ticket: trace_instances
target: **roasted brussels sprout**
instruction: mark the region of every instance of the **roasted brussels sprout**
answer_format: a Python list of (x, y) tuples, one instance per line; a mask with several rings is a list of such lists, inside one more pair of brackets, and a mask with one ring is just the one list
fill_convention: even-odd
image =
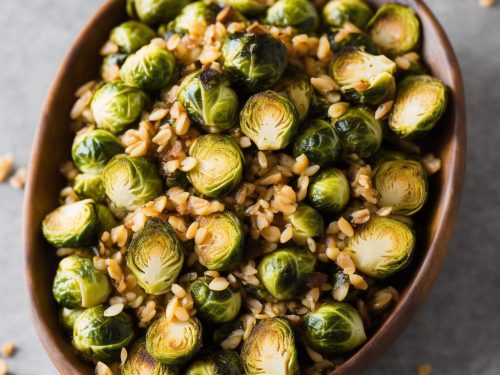
[(260, 15), (265, 12), (268, 7), (268, 0), (224, 0), (224, 3), (231, 6), (246, 16), (256, 16)]
[(328, 168), (322, 170), (314, 176), (309, 187), (308, 198), (312, 206), (321, 212), (328, 215), (335, 215), (341, 212), (346, 206), (349, 200), (350, 194), (350, 184), (342, 171), (334, 168)]
[(250, 336), (244, 345), (241, 353), (241, 357), (245, 373), (249, 375), (268, 374), (294, 375), (299, 373), (299, 366), (297, 356), (297, 350), (293, 330), (288, 320), (282, 317), (273, 317), (273, 318), (262, 320), (254, 327)]
[(91, 104), (91, 110), (94, 118), (99, 129), (103, 129), (115, 134), (121, 133), (133, 124), (139, 117), (147, 100), (146, 96), (140, 89), (129, 86), (121, 82), (112, 82), (106, 84), (97, 90), (92, 99)]
[(305, 245), (308, 238), (320, 238), (324, 233), (324, 220), (321, 214), (316, 210), (310, 206), (303, 203), (297, 205), (295, 212), (288, 214), (284, 214), (284, 221), (292, 226), (293, 234), (293, 241), (300, 245)]
[(247, 136), (255, 143), (259, 150), (280, 150), (288, 146), (292, 141), (297, 131), (299, 124), (299, 118), (294, 105), (286, 94), (281, 94), (270, 90), (253, 95), (246, 103), (242, 110), (240, 117), (240, 126), (243, 133)]
[(63, 307), (60, 312), (60, 321), (63, 327), (66, 331), (68, 334), (72, 335), (75, 323), (78, 318), (85, 310), (84, 308), (70, 309)]
[(330, 301), (321, 304), (319, 308), (306, 314), (304, 318), (304, 336), (307, 343), (314, 349), (326, 355), (342, 354), (353, 350), (365, 342), (367, 338), (365, 332), (362, 320), (358, 312), (349, 304)]
[(208, 25), (214, 23), (216, 14), (211, 6), (203, 1), (196, 1), (185, 6), (177, 17), (167, 25), (168, 30), (178, 33), (189, 33), (194, 31), (192, 30), (205, 30)]
[(90, 198), (97, 202), (103, 202), (105, 199), (105, 194), (101, 176), (100, 175), (84, 174), (80, 174), (75, 177), (73, 189), (79, 197), (84, 198)]
[(149, 219), (145, 224), (143, 229), (134, 236), (128, 248), (127, 257), (127, 265), (136, 278), (140, 286), (149, 294), (158, 295), (166, 293), (177, 278), (182, 268), (184, 260), (184, 255), (182, 245), (174, 230), (169, 224), (159, 220)]
[(258, 266), (258, 275), (262, 283), (269, 292), (274, 297), (279, 300), (284, 300), (293, 298), (304, 291), (306, 276), (314, 270), (316, 259), (313, 253), (308, 250), (303, 250), (287, 248), (283, 248), (266, 255), (261, 260)]
[(188, 177), (191, 183), (200, 194), (213, 198), (225, 196), (240, 184), (243, 171), (243, 154), (237, 143), (230, 136), (222, 135), (209, 134), (198, 137), (190, 147), (189, 154), (197, 160), (196, 166), (188, 172)]
[(186, 6), (189, 2), (189, 0), (132, 0), (136, 3), (130, 6), (130, 12), (135, 13), (140, 20), (145, 23), (154, 26), (167, 22), (171, 20), (178, 15), (182, 8)]
[(42, 232), (47, 241), (56, 247), (74, 247), (90, 245), (95, 241), (99, 224), (97, 210), (95, 202), (91, 199), (88, 199), (64, 205), (59, 207), (47, 215), (42, 222)]
[(178, 100), (186, 109), (191, 119), (199, 125), (206, 131), (210, 133), (219, 133), (231, 128), (236, 124), (239, 114), (239, 100), (237, 94), (229, 86), (229, 82), (226, 81), (220, 73), (212, 69), (205, 69), (185, 80), (178, 95)]
[(364, 28), (373, 15), (373, 12), (369, 6), (362, 0), (330, 0), (323, 9), (323, 20), (326, 25), (337, 27), (342, 27), (347, 20), (360, 28)]
[(307, 117), (313, 94), (313, 89), (309, 77), (297, 69), (295, 68), (289, 67), (278, 82), (273, 88), (273, 91), (287, 94), (294, 105), (299, 117), (299, 121), (302, 122)]
[(309, 0), (277, 0), (267, 11), (265, 22), (272, 25), (280, 27), (290, 27), (294, 28), (298, 31), (304, 33), (313, 32), (319, 27), (319, 17), (315, 7)]
[(339, 40), (336, 39), (338, 33), (342, 31), (342, 28), (331, 28), (328, 34), (328, 38), (332, 52), (334, 53), (338, 53), (344, 49), (352, 47), (360, 49), (364, 49), (368, 53), (375, 55), (379, 55), (379, 50), (377, 45), (373, 41), (367, 34), (361, 32), (355, 33), (349, 33)]
[(99, 221), (99, 233), (103, 233), (104, 231), (108, 231), (108, 232), (113, 228), (117, 226), (117, 222), (116, 219), (110, 209), (106, 206), (102, 204), (98, 204), (96, 205), (97, 209), (97, 213)]
[(105, 130), (96, 129), (84, 132), (77, 135), (73, 141), (72, 150), (72, 157), (75, 164), (79, 170), (85, 173), (99, 175), (107, 164), (114, 156), (123, 152), (123, 148), (119, 140), (112, 134)]
[(288, 62), (285, 44), (268, 34), (258, 34), (238, 32), (229, 35), (225, 40), (222, 47), (223, 70), (235, 84), (241, 87), (250, 94), (270, 88), (277, 83), (284, 72)]
[(156, 34), (151, 28), (146, 25), (136, 21), (126, 21), (113, 29), (110, 34), (110, 41), (117, 45), (121, 53), (130, 54), (135, 52), (149, 43), (151, 39), (155, 38)]
[(179, 369), (175, 366), (171, 366), (163, 364), (155, 360), (148, 352), (146, 348), (146, 342), (144, 338), (136, 342), (129, 352), (126, 360), (122, 367), (121, 372), (122, 375), (179, 375)]
[(100, 361), (109, 362), (118, 359), (121, 349), (129, 344), (133, 338), (134, 334), (132, 319), (127, 313), (121, 312), (117, 315), (109, 317), (104, 315), (105, 308), (103, 305), (87, 309), (75, 321), (73, 333), (73, 346), (79, 351), (89, 357), (93, 357)]
[(412, 229), (408, 225), (401, 221), (392, 218), (384, 217), (373, 217), (370, 221), (360, 227), (355, 233), (353, 237), (346, 238), (346, 251), (350, 253), (357, 269), (363, 273), (374, 278), (383, 279), (389, 277), (409, 264), (415, 247), (415, 235)]
[(397, 97), (392, 111), (389, 118), (389, 125), (391, 129), (401, 137), (414, 137), (422, 134), (432, 129), (443, 115), (447, 106), (447, 90), (445, 85), (436, 78), (426, 75), (418, 75), (416, 76), (408, 76), (399, 83), (398, 88)]
[(119, 208), (124, 208), (128, 210), (133, 210), (141, 206), (160, 195), (162, 191), (162, 181), (154, 165), (142, 157), (133, 157), (123, 154), (121, 154), (114, 157), (105, 168), (102, 175), (104, 187), (107, 197)]
[(184, 375), (242, 375), (244, 371), (240, 362), (239, 356), (236, 352), (230, 351), (221, 351), (219, 352), (211, 353), (203, 358), (192, 363), (186, 371)]

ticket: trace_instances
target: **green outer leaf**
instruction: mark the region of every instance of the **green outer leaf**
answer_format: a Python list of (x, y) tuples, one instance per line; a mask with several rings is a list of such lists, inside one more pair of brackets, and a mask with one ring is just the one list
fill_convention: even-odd
[(347, 20), (360, 28), (364, 28), (364, 27), (373, 15), (373, 12), (369, 6), (362, 0), (332, 0), (327, 3), (323, 9), (323, 20), (326, 25), (337, 27), (342, 27)]
[(309, 0), (279, 0), (272, 5), (267, 11), (265, 22), (272, 25), (280, 27), (292, 27), (296, 29), (300, 32), (307, 33), (314, 32), (319, 26), (319, 17), (315, 7)]
[(266, 1), (260, 0), (224, 0), (224, 2), (231, 6), (243, 14), (247, 16), (258, 16), (265, 12), (268, 7)]
[(131, 20), (123, 23), (113, 29), (110, 34), (110, 40), (118, 46), (121, 53), (130, 54), (138, 50), (143, 46), (149, 43), (151, 39), (155, 38), (156, 34), (150, 27), (140, 22)]
[(314, 176), (309, 187), (308, 199), (312, 206), (324, 214), (331, 215), (335, 215), (339, 213), (345, 208), (349, 201), (350, 195), (350, 186), (348, 181), (344, 174), (341, 170), (333, 168), (327, 168), (322, 170)]
[(201, 30), (202, 26), (207, 27), (211, 24), (215, 23), (216, 14), (211, 6), (202, 1), (196, 1), (189, 4), (184, 7), (174, 20), (168, 23), (167, 29), (172, 32), (188, 34), (194, 29)]
[(78, 174), (75, 178), (73, 186), (73, 189), (78, 196), (82, 198), (90, 198), (97, 202), (102, 203), (106, 197), (102, 181), (101, 175), (82, 174)]
[(153, 26), (170, 21), (189, 3), (189, 0), (135, 0), (135, 7), (138, 18), (143, 22)]

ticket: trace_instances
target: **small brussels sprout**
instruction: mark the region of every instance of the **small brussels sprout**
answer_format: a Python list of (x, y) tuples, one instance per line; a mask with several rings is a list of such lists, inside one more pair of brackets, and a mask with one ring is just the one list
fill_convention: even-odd
[(265, 12), (268, 7), (268, 0), (224, 0), (224, 3), (232, 7), (246, 16), (251, 16), (251, 17), (260, 15)]
[(82, 308), (72, 309), (70, 309), (63, 307), (60, 312), (60, 321), (63, 327), (67, 332), (68, 334), (72, 335), (74, 327), (74, 325), (79, 316), (86, 310)]
[(331, 49), (334, 54), (338, 53), (345, 48), (354, 47), (359, 49), (363, 49), (368, 53), (375, 55), (379, 55), (379, 50), (377, 45), (373, 41), (367, 34), (359, 32), (360, 33), (350, 33), (346, 35), (339, 41), (335, 40), (338, 33), (342, 31), (342, 28), (331, 28), (330, 32), (327, 34)]
[(293, 329), (287, 319), (282, 317), (273, 317), (273, 318), (262, 320), (254, 327), (250, 336), (245, 342), (241, 354), (241, 358), (246, 375), (270, 374), (291, 375), (299, 374), (299, 365), (297, 355), (297, 351)]
[(166, 293), (177, 278), (183, 266), (184, 258), (183, 247), (174, 230), (169, 224), (156, 219), (150, 219), (145, 224), (142, 230), (135, 234), (128, 248), (127, 257), (127, 265), (136, 278), (140, 286), (149, 294), (158, 295)]
[(184, 375), (242, 375), (244, 371), (240, 362), (239, 355), (233, 351), (221, 351), (219, 352), (211, 353), (203, 358), (192, 363), (186, 371)]
[(346, 238), (346, 251), (350, 253), (357, 269), (363, 273), (374, 278), (380, 279), (384, 279), (389, 277), (409, 264), (414, 250), (416, 238), (414, 232), (406, 223), (392, 218), (384, 217), (374, 217), (368, 222), (357, 229), (353, 237)]
[(163, 364), (155, 360), (148, 352), (146, 348), (146, 343), (145, 339), (141, 339), (136, 342), (128, 353), (126, 360), (121, 369), (121, 375), (179, 375), (179, 369), (175, 366), (171, 366)]
[(131, 211), (141, 206), (160, 195), (162, 191), (162, 181), (154, 165), (142, 157), (133, 157), (123, 154), (121, 154), (114, 157), (105, 168), (102, 175), (104, 187), (107, 196), (116, 207), (120, 208), (124, 208)]
[(392, 111), (389, 118), (389, 125), (391, 129), (401, 137), (415, 137), (432, 129), (443, 115), (446, 109), (448, 96), (446, 86), (436, 78), (426, 75), (419, 75), (415, 76), (408, 76), (399, 83), (398, 88), (397, 97)]
[(133, 20), (131, 21), (126, 21), (113, 29), (110, 34), (110, 41), (117, 45), (121, 53), (128, 54), (134, 53), (142, 47), (148, 44), (157, 34), (145, 24)]
[(308, 238), (320, 238), (324, 233), (324, 220), (321, 214), (316, 210), (310, 206), (303, 203), (299, 203), (294, 213), (286, 214), (284, 216), (284, 221), (292, 226), (293, 234), (293, 241), (300, 245), (305, 245)]
[(124, 150), (119, 140), (112, 134), (105, 130), (96, 129), (80, 133), (74, 139), (72, 147), (72, 158), (78, 169), (85, 173), (99, 175), (107, 164), (114, 156), (123, 152)]
[(358, 311), (348, 304), (331, 301), (320, 304), (319, 308), (304, 315), (304, 333), (305, 341), (314, 349), (326, 355), (343, 354), (351, 351), (363, 344), (367, 339), (362, 321)]
[(258, 34), (240, 32), (231, 34), (226, 38), (223, 44), (222, 49), (223, 70), (236, 85), (240, 86), (249, 93), (253, 93), (271, 88), (279, 81), (287, 66), (288, 62), (285, 44), (268, 34)]
[(185, 80), (178, 95), (178, 100), (186, 109), (191, 119), (199, 125), (206, 131), (210, 133), (219, 133), (231, 128), (236, 124), (239, 114), (239, 100), (237, 94), (229, 87), (229, 83), (223, 78), (221, 74), (212, 69), (205, 69), (199, 73), (195, 74)]
[(319, 17), (315, 7), (309, 0), (277, 0), (267, 11), (265, 22), (272, 25), (280, 27), (291, 27), (296, 29), (297, 31), (305, 33), (314, 32), (319, 26)]
[(97, 202), (103, 202), (105, 199), (105, 194), (101, 176), (100, 175), (84, 174), (78, 174), (75, 178), (73, 186), (73, 189), (78, 196), (82, 198), (90, 198)]
[(186, 321), (180, 321), (175, 319), (169, 322), (163, 313), (158, 319), (154, 321), (147, 331), (146, 338), (146, 342), (147, 350), (152, 357), (161, 363), (171, 365), (184, 364), (197, 354), (202, 345), (202, 326), (198, 319), (193, 316)]
[(333, 124), (340, 137), (343, 149), (345, 154), (355, 154), (362, 158), (368, 158), (376, 153), (381, 147), (383, 136), (383, 132), (382, 125), (379, 120), (376, 120), (372, 112), (364, 108), (359, 107), (355, 107), (349, 109), (340, 117), (335, 120)]
[(101, 65), (100, 69), (100, 73), (102, 78), (104, 82), (111, 82), (116, 81), (120, 79), (120, 68), (126, 60), (127, 56), (126, 54), (112, 54), (114, 55), (109, 55), (104, 58)]
[(293, 155), (297, 157), (302, 154), (305, 154), (310, 162), (322, 166), (326, 166), (331, 165), (341, 160), (342, 154), (342, 150), (341, 141), (334, 128), (329, 122), (319, 119), (314, 119), (308, 121), (300, 127), (299, 133), (295, 139), (293, 147)]
[(140, 20), (145, 23), (154, 26), (171, 20), (178, 15), (182, 8), (186, 6), (189, 2), (189, 0), (134, 0), (135, 2), (134, 10)]
[(167, 25), (168, 30), (178, 33), (184, 33), (188, 34), (194, 30), (203, 30), (211, 24), (215, 22), (216, 14), (211, 6), (203, 1), (196, 1), (185, 6), (177, 17)]
[(325, 6), (323, 10), (323, 20), (326, 25), (337, 27), (342, 27), (347, 20), (360, 28), (363, 28), (373, 16), (373, 12), (369, 6), (362, 0), (330, 0)]
[(287, 94), (294, 105), (299, 117), (299, 121), (302, 122), (307, 117), (309, 110), (313, 94), (313, 89), (309, 77), (296, 68), (289, 67), (278, 82), (273, 88), (273, 91)]
[(299, 123), (299, 118), (293, 103), (292, 103), (287, 95), (268, 90), (254, 95), (248, 100), (242, 110), (240, 117), (240, 124), (242, 132), (252, 140), (257, 146), (259, 150), (280, 150), (288, 146), (292, 141), (298, 129)]
[(74, 247), (90, 245), (95, 241), (99, 224), (97, 210), (95, 202), (90, 199), (79, 201), (64, 205), (59, 207), (44, 217), (42, 224), (42, 231), (44, 236), (49, 243), (56, 247)]
[(292, 299), (305, 290), (305, 284), (306, 276), (314, 270), (316, 259), (313, 253), (307, 250), (303, 250), (287, 248), (283, 248), (266, 255), (261, 260), (258, 266), (258, 275), (262, 283), (269, 292), (274, 297), (279, 300)]
[(350, 184), (342, 171), (334, 168), (328, 168), (322, 170), (314, 176), (309, 187), (308, 198), (312, 206), (321, 212), (328, 215), (335, 215), (341, 212), (346, 206), (349, 201), (350, 193)]
[(418, 46), (420, 38), (420, 23), (417, 16), (413, 10), (409, 7), (398, 4), (390, 3), (379, 8), (375, 15), (370, 21), (367, 26), (369, 34), (375, 43), (379, 46), (383, 53), (391, 56), (400, 55), (415, 50)]
[(112, 82), (106, 84), (97, 90), (92, 99), (91, 104), (91, 110), (94, 118), (99, 129), (103, 129), (115, 134), (121, 133), (133, 124), (139, 117), (146, 103), (147, 99), (146, 95), (139, 89), (134, 87), (129, 86), (121, 82)]
[(99, 221), (99, 233), (103, 233), (104, 231), (108, 231), (108, 232), (113, 228), (117, 226), (118, 224), (113, 214), (110, 209), (106, 206), (102, 204), (98, 204), (96, 205), (97, 209), (97, 213)]
[(239, 185), (241, 181), (243, 170), (243, 154), (237, 143), (229, 136), (223, 135), (207, 134), (197, 138), (190, 147), (189, 154), (197, 160), (196, 166), (188, 172), (188, 177), (191, 183), (198, 192), (208, 197), (215, 198), (227, 195)]

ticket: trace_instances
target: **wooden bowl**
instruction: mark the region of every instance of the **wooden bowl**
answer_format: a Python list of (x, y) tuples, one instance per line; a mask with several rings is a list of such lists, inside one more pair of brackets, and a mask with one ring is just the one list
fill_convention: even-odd
[[(52, 361), (62, 375), (94, 374), (92, 367), (80, 360), (60, 326), (58, 319), (58, 308), (52, 296), (51, 287), (58, 260), (53, 249), (46, 243), (41, 234), (40, 224), (46, 214), (58, 205), (58, 194), (65, 181), (58, 171), (60, 163), (70, 158), (71, 136), (69, 128), (69, 114), (75, 100), (74, 92), (82, 84), (97, 77), (100, 62), (99, 49), (107, 39), (109, 31), (126, 18), (124, 0), (108, 0), (98, 11), (80, 33), (65, 59), (54, 82), (46, 101), (35, 140), (25, 198), (24, 215), (24, 233), (26, 257), (26, 278), (34, 324), (44, 347)], [(382, 325), (359, 350), (331, 374), (338, 375), (357, 374), (376, 359), (389, 347), (415, 314), (426, 298), (439, 272), (451, 238), (454, 224), (458, 211), (463, 182), (466, 148), (466, 119), (463, 86), (458, 62), (449, 41), (442, 28), (426, 5), (421, 0), (409, 0), (405, 2), (414, 8), (420, 17), (424, 34), (423, 56), (433, 74), (446, 83), (450, 90), (450, 101), (446, 115), (424, 145), (424, 149), (432, 151), (442, 159), (443, 170), (431, 179), (431, 197), (426, 210), (419, 217), (419, 222), (423, 224), (416, 256), (411, 267), (394, 281), (401, 292), (401, 299)], [(379, 6), (388, 0), (370, 0), (371, 5)]]

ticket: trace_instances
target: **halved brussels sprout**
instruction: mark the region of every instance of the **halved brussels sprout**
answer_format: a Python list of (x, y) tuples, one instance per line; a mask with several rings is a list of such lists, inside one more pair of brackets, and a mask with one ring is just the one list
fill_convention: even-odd
[(107, 197), (119, 208), (124, 208), (131, 211), (136, 209), (160, 195), (163, 189), (161, 177), (159, 176), (155, 166), (144, 158), (140, 157), (133, 157), (123, 154), (114, 157), (108, 164), (103, 171), (102, 177), (105, 190)]
[(95, 269), (92, 260), (76, 256), (69, 256), (60, 261), (53, 284), (53, 295), (59, 305), (71, 309), (86, 307), (84, 308), (93, 307), (105, 302), (109, 296), (112, 290), (108, 279), (105, 274)]
[(262, 14), (268, 7), (268, 0), (224, 0), (223, 2), (228, 5), (231, 6), (246, 16), (257, 16)]
[(75, 323), (78, 318), (86, 309), (82, 308), (72, 309), (70, 309), (63, 307), (60, 312), (60, 321), (63, 327), (66, 331), (68, 334), (72, 335)]
[(212, 69), (205, 69), (198, 73), (193, 75), (185, 80), (182, 85), (178, 97), (179, 102), (185, 107), (191, 119), (199, 125), (206, 131), (210, 133), (219, 133), (231, 128), (236, 124), (239, 114), (239, 100), (237, 94), (229, 86), (229, 82), (226, 81), (220, 73)]
[(289, 99), (288, 95), (269, 90), (254, 95), (248, 100), (242, 110), (240, 117), (240, 124), (242, 132), (252, 140), (257, 146), (259, 150), (280, 150), (288, 146), (292, 141), (298, 129), (299, 123), (299, 118), (293, 103)]
[(267, 34), (258, 34), (238, 32), (228, 35), (223, 44), (222, 49), (223, 70), (235, 84), (240, 86), (249, 93), (265, 90), (275, 85), (279, 80), (287, 67), (288, 59), (285, 45), (280, 41)]
[(302, 154), (305, 154), (310, 162), (322, 166), (326, 166), (331, 165), (341, 160), (342, 154), (342, 150), (341, 141), (334, 128), (329, 122), (319, 119), (309, 120), (301, 126), (299, 133), (295, 139), (293, 147), (293, 155), (297, 157)]
[(338, 33), (342, 31), (342, 28), (331, 28), (328, 34), (328, 39), (330, 43), (331, 49), (334, 54), (337, 53), (346, 48), (352, 47), (360, 49), (364, 49), (368, 53), (375, 55), (379, 55), (379, 50), (377, 45), (373, 41), (367, 34), (361, 32), (357, 33), (350, 33), (346, 35), (339, 41), (336, 40)]
[(398, 215), (411, 215), (419, 211), (424, 205), (427, 199), (428, 191), (427, 175), (423, 167), (419, 162), (409, 160), (407, 161), (387, 161), (380, 164), (377, 168), (374, 178), (374, 186), (379, 194), (378, 204), (381, 206), (388, 206), (392, 207), (392, 213)]
[(321, 214), (316, 210), (310, 206), (303, 203), (298, 204), (294, 213), (284, 215), (284, 221), (292, 226), (293, 234), (293, 241), (300, 245), (305, 245), (308, 238), (320, 238), (324, 233), (324, 220)]
[(322, 170), (314, 176), (309, 187), (308, 198), (312, 206), (321, 212), (328, 215), (335, 215), (341, 212), (346, 206), (349, 201), (350, 193), (350, 184), (342, 171), (334, 168), (328, 168)]
[(408, 225), (401, 221), (392, 218), (384, 217), (373, 217), (370, 221), (363, 225), (355, 231), (354, 236), (347, 238), (346, 243), (347, 246), (345, 251), (349, 252), (358, 270), (367, 275), (379, 279), (384, 279), (389, 277), (409, 264), (414, 250), (416, 238), (414, 232)]
[(299, 117), (299, 121), (302, 122), (307, 117), (313, 94), (313, 89), (309, 77), (297, 69), (295, 68), (289, 67), (278, 82), (273, 88), (273, 91), (287, 94), (294, 105)]
[(110, 230), (118, 225), (116, 219), (110, 209), (106, 206), (102, 204), (98, 204), (96, 205), (97, 209), (97, 213), (99, 221), (99, 233), (104, 233), (102, 232), (107, 231), (109, 232)]
[(178, 33), (189, 33), (196, 29), (197, 30), (203, 30), (211, 24), (215, 22), (216, 14), (211, 6), (203, 1), (196, 1), (185, 6), (174, 20), (169, 23), (167, 27), (169, 31), (172, 31)]
[(155, 26), (169, 21), (179, 14), (182, 8), (188, 4), (190, 0), (134, 0), (135, 4), (133, 9), (141, 21), (147, 24)]
[(156, 34), (150, 27), (140, 22), (131, 20), (123, 23), (113, 29), (110, 34), (110, 40), (118, 46), (121, 53), (128, 54), (133, 53), (149, 43), (151, 39), (155, 38)]
[(265, 22), (272, 25), (280, 27), (290, 27), (294, 28), (300, 32), (306, 33), (313, 32), (319, 27), (319, 17), (315, 7), (309, 0), (277, 0), (267, 11)]
[(426, 75), (419, 75), (415, 76), (408, 76), (399, 83), (396, 101), (389, 118), (389, 127), (401, 137), (412, 137), (420, 135), (432, 129), (440, 119), (446, 110), (448, 97), (446, 87), (439, 79)]
[(100, 71), (101, 77), (105, 83), (116, 81), (120, 79), (120, 68), (126, 60), (127, 56), (126, 54), (112, 54), (114, 55), (109, 55), (104, 58), (101, 64)]
[(287, 319), (282, 317), (273, 317), (273, 318), (262, 320), (256, 325), (247, 341), (245, 341), (241, 354), (242, 363), (246, 374), (249, 375), (274, 374), (278, 375), (294, 375), (299, 373), (299, 366), (293, 329)]
[(360, 28), (364, 28), (373, 15), (373, 12), (369, 6), (362, 0), (330, 0), (325, 6), (323, 10), (323, 20), (326, 25), (337, 27), (342, 27), (347, 20)]
[(184, 375), (242, 375), (244, 371), (240, 362), (239, 355), (233, 351), (221, 351), (219, 352), (211, 353), (203, 358), (192, 363), (186, 371)]
[(223, 135), (207, 134), (197, 138), (190, 147), (189, 154), (197, 160), (195, 168), (188, 172), (188, 177), (191, 183), (199, 193), (212, 198), (221, 197), (227, 195), (240, 184), (243, 171), (243, 154), (237, 143), (229, 136)]
[(99, 224), (97, 210), (95, 202), (91, 199), (88, 199), (64, 205), (59, 207), (44, 217), (42, 224), (42, 231), (44, 236), (49, 243), (56, 247), (74, 247), (90, 245), (95, 241)]
[(121, 375), (179, 375), (179, 369), (175, 366), (171, 366), (163, 364), (155, 360), (148, 352), (146, 346), (146, 340), (143, 338), (136, 342), (128, 353), (126, 360), (121, 369)]
[(97, 90), (92, 99), (91, 104), (91, 108), (93, 116), (99, 129), (103, 129), (115, 134), (121, 133), (133, 124), (139, 117), (147, 101), (147, 97), (140, 89), (129, 86), (121, 82), (112, 82), (106, 84)]
[(304, 331), (305, 341), (314, 349), (326, 355), (343, 354), (351, 351), (363, 344), (367, 339), (364, 328), (363, 323), (359, 314), (353, 307), (348, 304), (331, 301), (323, 303), (317, 309), (306, 314), (304, 318)]
[(110, 362), (118, 359), (122, 348), (127, 346), (133, 338), (134, 332), (132, 320), (130, 316), (122, 311), (117, 315), (109, 317), (104, 315), (105, 307), (101, 306), (93, 307), (88, 309), (78, 317), (74, 325), (73, 336), (73, 346), (79, 351), (87, 356), (106, 362)]
[(202, 326), (198, 319), (193, 316), (186, 321), (180, 321), (176, 319), (169, 322), (164, 314), (157, 318), (147, 330), (146, 341), (147, 350), (153, 358), (162, 363), (171, 365), (184, 364), (197, 354), (202, 345)]
[(97, 202), (103, 202), (105, 199), (105, 193), (103, 185), (101, 175), (83, 174), (78, 174), (75, 178), (73, 186), (73, 189), (78, 196), (82, 198), (90, 198)]
[(414, 10), (409, 7), (398, 4), (386, 4), (379, 8), (374, 16), (367, 25), (368, 31), (373, 40), (381, 49), (383, 53), (391, 56), (404, 54), (417, 48), (420, 40), (420, 23)]
[(276, 299), (281, 300), (292, 299), (305, 290), (305, 283), (307, 275), (314, 270), (316, 259), (313, 253), (308, 250), (304, 250), (287, 248), (282, 248), (264, 256), (261, 260), (258, 266), (258, 275), (262, 283), (265, 287)]
[(166, 293), (177, 278), (182, 268), (184, 259), (183, 247), (174, 230), (169, 224), (159, 220), (149, 219), (145, 224), (143, 229), (134, 236), (128, 248), (127, 257), (127, 265), (136, 278), (140, 286), (149, 294), (158, 295)]
[(383, 131), (381, 122), (375, 119), (374, 114), (370, 111), (361, 107), (355, 107), (349, 109), (340, 117), (336, 119), (333, 124), (340, 137), (343, 149), (345, 154), (355, 154), (362, 158), (368, 158), (376, 153), (381, 147), (383, 136)]

